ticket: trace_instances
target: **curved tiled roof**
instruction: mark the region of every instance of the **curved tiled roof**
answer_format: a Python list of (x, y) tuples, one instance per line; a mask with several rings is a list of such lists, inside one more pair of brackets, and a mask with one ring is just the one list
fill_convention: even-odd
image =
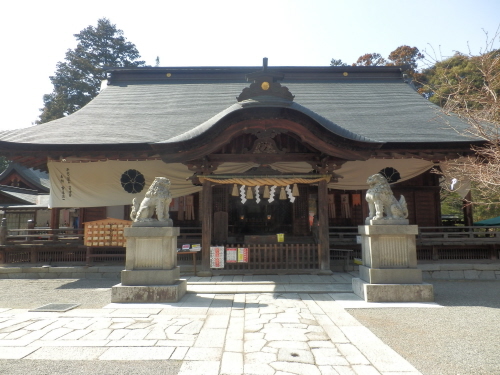
[[(111, 73), (110, 85), (86, 106), (70, 116), (33, 127), (11, 131), (0, 132), (0, 141), (46, 145), (69, 144), (81, 145), (147, 143), (169, 143), (183, 140), (206, 131), (226, 115), (244, 108), (281, 106), (303, 113), (334, 134), (351, 139), (369, 142), (454, 142), (467, 140), (449, 128), (439, 117), (439, 108), (422, 97), (403, 79), (398, 67), (367, 68), (363, 67), (287, 67), (277, 68), (285, 75), (281, 84), (287, 87), (295, 97), (293, 102), (282, 100), (251, 100), (238, 103), (235, 99), (249, 83), (245, 81), (245, 75), (260, 68), (243, 68), (146, 68), (116, 70)], [(455, 128), (465, 128), (465, 124), (455, 117), (446, 117)], [(165, 72), (173, 72), (174, 79), (165, 79)]]
[(5, 170), (0, 173), (0, 182), (4, 178), (10, 174), (15, 171), (26, 180), (31, 183), (42, 191), (50, 192), (50, 182), (48, 174), (45, 172), (26, 167), (19, 164), (11, 162)]
[(287, 108), (304, 114), (312, 119), (332, 133), (348, 139), (365, 142), (378, 142), (354, 133), (337, 125), (331, 121), (303, 106), (294, 102), (270, 96), (262, 96), (250, 99), (234, 104), (202, 124), (182, 134), (158, 143), (167, 143), (182, 142), (197, 137), (210, 129), (214, 125), (229, 115), (237, 112), (243, 109), (276, 107), (274, 108)]
[[(0, 185), (0, 191), (3, 195), (11, 197), (21, 202), (21, 204), (36, 204), (37, 200), (38, 192), (35, 190), (9, 186), (4, 185)], [(6, 205), (13, 205), (10, 203)]]

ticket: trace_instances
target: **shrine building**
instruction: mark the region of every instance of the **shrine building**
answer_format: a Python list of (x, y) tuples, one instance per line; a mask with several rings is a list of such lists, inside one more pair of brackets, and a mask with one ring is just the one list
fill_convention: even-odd
[(367, 177), (376, 173), (383, 173), (392, 185), (395, 196), (404, 195), (408, 205), (410, 225), (441, 226), (439, 175), (429, 171), (445, 161), (471, 154), (471, 144), (480, 144), (460, 135), (448, 125), (464, 130), (467, 125), (452, 115), (442, 121), (439, 108), (421, 96), (402, 72), (404, 67), (267, 67), (266, 58), (262, 67), (235, 67), (119, 68), (111, 69), (99, 95), (83, 108), (69, 116), (33, 127), (0, 133), (0, 154), (23, 166), (49, 172), (51, 186), (49, 208), (79, 208), (81, 222), (111, 217), (128, 220), (132, 198), (142, 199), (155, 177), (169, 177), (173, 198), (170, 213), (176, 227), (201, 227), (201, 274), (211, 274), (210, 247), (215, 245), (249, 249), (247, 262), (226, 263), (222, 271), (235, 272), (329, 271), (330, 267), (329, 248), (329, 228), (362, 225), (369, 212), (364, 198)]

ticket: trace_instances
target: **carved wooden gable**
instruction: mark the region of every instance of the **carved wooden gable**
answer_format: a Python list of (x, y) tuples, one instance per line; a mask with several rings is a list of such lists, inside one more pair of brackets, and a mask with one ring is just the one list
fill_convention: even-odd
[(297, 136), (291, 133), (273, 130), (269, 130), (265, 131), (249, 131), (245, 134), (233, 139), (214, 154), (271, 154), (308, 153), (315, 153), (317, 151), (303, 144)]

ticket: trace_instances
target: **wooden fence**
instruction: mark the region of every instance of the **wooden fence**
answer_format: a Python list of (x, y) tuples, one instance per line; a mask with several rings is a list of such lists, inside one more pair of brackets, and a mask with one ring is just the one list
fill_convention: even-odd
[[(499, 259), (500, 239), (500, 226), (481, 227), (475, 226), (442, 226), (440, 227), (420, 227), (416, 238), (417, 256), (418, 260), (452, 260)], [(361, 245), (357, 243), (358, 227), (329, 227), (330, 247), (342, 247), (354, 250), (350, 257), (360, 258)]]
[[(125, 248), (105, 248), (93, 247), (89, 249), (83, 245), (83, 229), (62, 228), (58, 229), (43, 228), (13, 229), (7, 231), (7, 227), (0, 227), (0, 264), (9, 263), (54, 263), (65, 262), (69, 263), (108, 262), (124, 262)], [(417, 256), (419, 260), (453, 260), (498, 259), (500, 246), (500, 226), (484, 227), (446, 226), (448, 227), (420, 227), (416, 240), (417, 248)], [(240, 245), (251, 249), (249, 262), (227, 264), (227, 270), (253, 270), (258, 271), (288, 269), (317, 269), (319, 265), (317, 257), (317, 245), (304, 243), (300, 244), (282, 243), (284, 244), (254, 244)], [(341, 249), (354, 250), (349, 255), (350, 259), (361, 257), (361, 245), (357, 243), (358, 227), (329, 227), (330, 249)], [(181, 229), (177, 245), (201, 243), (201, 227), (187, 227)], [(179, 256), (179, 261), (191, 262), (191, 256)], [(335, 260), (337, 255), (333, 252), (330, 259)], [(200, 252), (197, 256), (198, 262), (201, 258)]]
[(70, 244), (83, 245), (83, 229), (63, 228), (59, 229), (43, 228), (34, 228), (32, 229), (9, 229), (6, 236), (4, 236), (3, 241), (0, 235), (0, 245), (32, 244), (52, 244), (56, 243), (61, 245), (63, 244), (72, 245)]
[(278, 244), (230, 244), (226, 247), (239, 247), (248, 248), (248, 262), (244, 263), (226, 263), (224, 271), (250, 271), (258, 273), (263, 273), (271, 271), (288, 270), (319, 270), (318, 245), (314, 244), (292, 244), (280, 243)]
[(469, 260), (492, 259), (499, 259), (500, 239), (500, 226), (485, 227), (467, 226), (446, 226), (444, 227), (419, 227), (419, 233), (417, 237), (417, 255), (419, 260)]

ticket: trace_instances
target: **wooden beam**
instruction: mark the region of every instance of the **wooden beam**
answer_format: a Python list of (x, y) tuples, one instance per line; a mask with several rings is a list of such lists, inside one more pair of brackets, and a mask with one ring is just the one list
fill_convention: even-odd
[(260, 164), (271, 164), (277, 162), (289, 162), (310, 161), (314, 161), (319, 160), (320, 154), (306, 153), (273, 154), (211, 154), (206, 157), (212, 162), (254, 162)]
[(380, 147), (380, 143), (363, 142), (345, 138), (335, 135), (313, 122), (298, 119), (294, 121), (286, 119), (266, 119), (253, 119), (236, 122), (226, 127), (220, 134), (215, 131), (216, 127), (210, 132), (186, 141), (170, 144), (158, 143), (150, 146), (161, 155), (163, 161), (167, 163), (174, 162), (184, 162), (201, 158), (215, 152), (235, 138), (252, 130), (266, 131), (271, 129), (280, 130), (295, 134), (305, 144), (310, 145), (321, 153), (342, 159), (351, 160), (365, 160), (369, 158), (372, 152)]

